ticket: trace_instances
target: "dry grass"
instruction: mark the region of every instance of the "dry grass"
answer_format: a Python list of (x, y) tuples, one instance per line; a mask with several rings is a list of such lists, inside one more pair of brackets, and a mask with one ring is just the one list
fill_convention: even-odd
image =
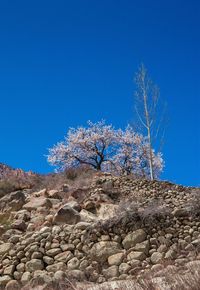
[(60, 189), (63, 185), (64, 184), (68, 184), (70, 187), (75, 188), (79, 188), (88, 185), (89, 180), (91, 180), (94, 175), (97, 172), (85, 166), (81, 166), (77, 168), (72, 168), (65, 171), (64, 172), (54, 173), (43, 175), (37, 175), (33, 176), (31, 180), (33, 185), (32, 189), (35, 191), (40, 190), (44, 188), (47, 188), (48, 190), (55, 189)]

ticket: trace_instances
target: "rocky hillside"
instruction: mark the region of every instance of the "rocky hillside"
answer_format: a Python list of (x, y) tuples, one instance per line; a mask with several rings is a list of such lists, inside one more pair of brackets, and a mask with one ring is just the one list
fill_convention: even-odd
[(0, 287), (7, 290), (20, 289), (52, 289), (157, 289), (199, 289), (200, 277), (199, 273), (200, 265), (200, 189), (180, 186), (167, 182), (151, 181), (126, 177), (117, 177), (106, 174), (93, 174), (82, 184), (76, 180), (69, 180), (69, 184), (63, 184), (60, 188), (48, 190), (47, 188), (34, 192), (30, 189), (25, 189), (5, 194), (0, 200)]
[(1, 163), (0, 164), (0, 180), (3, 180), (16, 177), (19, 179), (21, 179), (25, 180), (29, 178), (34, 175), (34, 173), (30, 171), (28, 172), (26, 172), (21, 169), (15, 169), (5, 164)]

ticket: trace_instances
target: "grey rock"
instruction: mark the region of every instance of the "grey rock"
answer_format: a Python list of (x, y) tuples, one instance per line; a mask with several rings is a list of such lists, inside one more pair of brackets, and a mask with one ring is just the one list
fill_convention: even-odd
[(43, 270), (44, 268), (44, 264), (42, 260), (37, 259), (34, 259), (30, 260), (30, 261), (26, 263), (26, 271), (29, 272), (35, 272), (37, 270)]
[(122, 243), (124, 248), (127, 249), (134, 247), (137, 243), (141, 243), (141, 242), (145, 241), (146, 237), (146, 234), (144, 230), (143, 229), (139, 229), (133, 232), (128, 234), (124, 239)]
[(108, 258), (110, 256), (118, 253), (122, 251), (120, 244), (116, 243), (118, 242), (106, 241), (101, 241), (99, 242), (94, 244), (89, 253), (92, 258), (93, 259), (99, 262), (105, 262)]
[(68, 205), (65, 205), (58, 210), (53, 219), (53, 223), (58, 225), (63, 224), (68, 224), (72, 225), (77, 223), (79, 222), (81, 218), (79, 212), (74, 209)]

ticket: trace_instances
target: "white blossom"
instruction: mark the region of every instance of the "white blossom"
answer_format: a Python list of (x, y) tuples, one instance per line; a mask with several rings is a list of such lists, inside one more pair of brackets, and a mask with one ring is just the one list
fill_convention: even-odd
[[(80, 127), (76, 129), (72, 128), (69, 130), (63, 142), (57, 143), (53, 148), (49, 149), (48, 162), (52, 165), (56, 166), (58, 170), (64, 170), (67, 168), (76, 167), (82, 164), (89, 165), (97, 170), (108, 171), (113, 171), (118, 174), (134, 174), (137, 176), (149, 177), (150, 175), (149, 154), (147, 138), (140, 134), (134, 132), (131, 126), (127, 126), (126, 130), (115, 130), (112, 125), (106, 125), (104, 120), (96, 123), (88, 122), (88, 128)], [(158, 177), (163, 169), (163, 159), (161, 153), (157, 153), (152, 149), (155, 177)]]

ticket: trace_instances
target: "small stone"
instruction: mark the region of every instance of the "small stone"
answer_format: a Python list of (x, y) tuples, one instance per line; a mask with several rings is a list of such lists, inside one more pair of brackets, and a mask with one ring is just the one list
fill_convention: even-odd
[(66, 273), (64, 271), (58, 270), (60, 271), (56, 271), (54, 275), (55, 280), (59, 281), (63, 281), (66, 277)]
[(72, 279), (80, 281), (84, 281), (85, 279), (85, 275), (83, 271), (77, 270), (72, 270), (68, 271), (68, 276)]
[(32, 277), (30, 272), (24, 272), (21, 278), (21, 282), (23, 286), (24, 285), (28, 283), (31, 279)]
[(105, 278), (106, 277), (108, 279), (116, 277), (120, 276), (119, 275), (119, 273), (118, 266), (112, 265), (114, 266), (112, 266), (108, 268), (103, 270), (102, 272)]
[(15, 266), (13, 265), (11, 265), (7, 267), (4, 269), (4, 275), (8, 275), (12, 276), (14, 272), (15, 268)]
[(54, 273), (60, 270), (62, 271), (66, 271), (67, 268), (65, 263), (61, 262), (57, 262), (59, 263), (55, 263), (52, 265), (47, 266), (46, 269), (48, 272), (54, 272)]
[(0, 247), (0, 256), (5, 254), (5, 253), (9, 252), (9, 251), (12, 247), (13, 244), (9, 243), (3, 243), (5, 244), (1, 244)]
[(41, 252), (33, 252), (32, 257), (31, 255), (31, 259), (42, 259), (43, 256)]
[(127, 235), (126, 236), (122, 242), (123, 245), (125, 249), (128, 249), (135, 246), (138, 242), (139, 243), (143, 242), (146, 238), (146, 234), (143, 229), (139, 229), (135, 231), (131, 233), (130, 233)]
[(108, 258), (108, 263), (110, 266), (114, 265), (118, 265), (116, 266), (120, 265), (123, 259), (124, 255), (123, 253), (118, 253), (113, 255), (109, 257)]
[(119, 267), (119, 273), (122, 274), (127, 274), (128, 272), (131, 268), (131, 266), (129, 264), (125, 263), (121, 263)]
[(67, 266), (69, 270), (71, 270), (78, 269), (80, 264), (80, 261), (75, 257), (73, 258), (72, 259), (68, 261)]
[(163, 253), (155, 252), (151, 255), (151, 261), (153, 264), (157, 264), (161, 261), (163, 257)]
[(52, 248), (54, 249), (49, 249), (51, 250), (46, 251), (46, 255), (52, 257), (53, 257), (61, 253), (61, 249), (59, 248)]
[(5, 276), (1, 276), (0, 279), (0, 287), (5, 287), (8, 282), (12, 280), (10, 276), (8, 275), (3, 275)]
[(26, 263), (26, 270), (29, 272), (35, 272), (37, 270), (42, 270), (44, 269), (44, 265), (43, 261), (42, 261), (38, 259), (34, 259), (30, 260), (30, 261)]
[(54, 259), (51, 257), (47, 256), (43, 256), (43, 261), (48, 265), (52, 265), (54, 263)]
[(67, 263), (69, 260), (73, 258), (73, 254), (69, 251), (65, 251), (67, 252), (63, 252), (55, 256), (54, 258), (56, 261), (63, 262)]
[(128, 261), (133, 260), (137, 260), (141, 261), (145, 259), (146, 257), (146, 255), (142, 252), (131, 251), (127, 256), (127, 259)]
[(25, 264), (23, 263), (21, 263), (17, 265), (16, 268), (16, 269), (18, 272), (22, 272), (22, 274), (25, 270)]

